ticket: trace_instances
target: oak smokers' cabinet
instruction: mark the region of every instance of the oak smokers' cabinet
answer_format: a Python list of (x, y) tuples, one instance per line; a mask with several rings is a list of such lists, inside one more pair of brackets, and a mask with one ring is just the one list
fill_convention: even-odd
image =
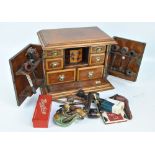
[[(112, 85), (107, 79), (107, 75), (110, 74), (128, 80), (135, 81), (137, 77), (141, 62), (145, 47), (145, 43), (140, 42), (117, 37), (112, 38), (98, 28), (96, 27), (87, 27), (85, 28), (77, 28), (55, 29), (42, 30), (37, 33), (40, 41), (42, 45), (37, 45), (31, 44), (26, 47), (13, 57), (10, 59), (10, 63), (13, 81), (18, 105), (20, 105), (25, 100), (27, 96), (30, 96), (34, 93), (32, 87), (36, 89), (41, 87), (41, 94), (51, 94), (53, 98), (57, 98), (67, 96), (71, 94), (75, 94), (80, 88), (87, 92), (96, 91), (102, 91), (114, 88)], [(27, 60), (26, 53), (30, 48), (36, 50), (39, 56), (38, 60), (34, 63), (33, 71), (27, 72), (26, 73), (22, 70), (22, 66)]]

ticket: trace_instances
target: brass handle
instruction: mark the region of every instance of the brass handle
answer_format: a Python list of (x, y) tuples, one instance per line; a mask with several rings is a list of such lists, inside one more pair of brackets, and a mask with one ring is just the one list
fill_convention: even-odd
[(60, 64), (57, 62), (53, 62), (49, 65), (53, 68), (54, 68), (58, 66)]
[(102, 50), (101, 46), (100, 48), (99, 46), (97, 49), (96, 47), (96, 52), (101, 52)]
[(53, 51), (52, 54), (53, 56), (57, 56), (58, 54), (58, 52), (57, 51)]
[(94, 77), (94, 73), (95, 72), (91, 71), (89, 72), (88, 73), (88, 78), (91, 79)]
[(64, 75), (59, 75), (58, 80), (60, 81), (64, 81), (65, 77)]
[(100, 62), (101, 58), (100, 57), (96, 57), (96, 62)]

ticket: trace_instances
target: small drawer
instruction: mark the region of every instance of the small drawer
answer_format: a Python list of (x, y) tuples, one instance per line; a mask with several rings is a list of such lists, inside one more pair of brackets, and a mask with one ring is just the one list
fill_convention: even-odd
[(88, 67), (83, 68), (79, 68), (77, 72), (78, 72), (77, 75), (77, 80), (79, 81), (90, 80), (95, 79), (102, 78), (103, 72), (103, 65), (98, 66)]
[(58, 57), (62, 57), (63, 55), (63, 50), (50, 50), (48, 51), (44, 51), (45, 55), (45, 57), (55, 58)]
[(91, 52), (92, 53), (97, 54), (98, 53), (102, 53), (106, 52), (106, 46), (99, 46), (97, 47), (92, 47)]
[(104, 64), (105, 57), (105, 53), (101, 54), (92, 54), (90, 55), (90, 59), (89, 64), (92, 65)]
[(45, 69), (47, 70), (51, 70), (62, 69), (63, 67), (63, 59), (62, 58), (58, 58), (56, 59), (45, 59)]
[(47, 85), (55, 84), (60, 83), (70, 82), (75, 81), (76, 71), (76, 69), (66, 69), (64, 70), (55, 71), (47, 72), (46, 75)]

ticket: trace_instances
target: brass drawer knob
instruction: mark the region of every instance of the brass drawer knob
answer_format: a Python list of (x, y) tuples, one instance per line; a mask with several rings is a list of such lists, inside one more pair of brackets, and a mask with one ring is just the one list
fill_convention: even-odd
[(95, 72), (91, 71), (89, 72), (88, 73), (88, 78), (91, 79), (94, 77), (94, 73)]
[(57, 62), (52, 62), (50, 65), (50, 67), (54, 68), (58, 66), (60, 64)]
[(100, 62), (101, 58), (100, 57), (96, 57), (96, 62)]
[(102, 49), (103, 48), (100, 47), (96, 48), (96, 52), (98, 52), (98, 53), (102, 51)]
[(53, 51), (52, 54), (54, 56), (58, 56), (58, 52), (57, 51)]
[(60, 81), (64, 81), (65, 77), (64, 75), (59, 75), (58, 80)]

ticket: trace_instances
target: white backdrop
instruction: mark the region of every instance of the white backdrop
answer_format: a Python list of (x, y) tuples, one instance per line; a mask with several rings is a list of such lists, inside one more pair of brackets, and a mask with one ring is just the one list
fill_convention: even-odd
[[(0, 80), (0, 131), (155, 131), (155, 123), (153, 122), (155, 119), (155, 108), (154, 95), (155, 81), (154, 83), (155, 75), (155, 68), (154, 70), (155, 63), (154, 59), (155, 55), (155, 36), (154, 38), (155, 30), (155, 23), (0, 23), (0, 50), (1, 54), (0, 59), (0, 69), (1, 73)], [(48, 129), (34, 129), (31, 122), (35, 106), (39, 92), (35, 95), (24, 102), (22, 106), (17, 107), (16, 102), (11, 75), (9, 64), (8, 60), (25, 46), (30, 43), (39, 43), (38, 38), (36, 32), (41, 29), (52, 28), (75, 27), (80, 27), (82, 26), (97, 26), (107, 33), (111, 36), (118, 36), (145, 42), (147, 43), (146, 49), (137, 81), (138, 82), (131, 82), (110, 76), (108, 78), (111, 83), (115, 86), (114, 90), (102, 92), (101, 95), (103, 97), (107, 97), (112, 95), (116, 93), (126, 96), (129, 100), (130, 106), (133, 113), (133, 120), (124, 123), (108, 125), (104, 125), (101, 119), (94, 120), (90, 119), (86, 119), (77, 122), (66, 128), (62, 128), (57, 126), (53, 124), (52, 117), (54, 113), (59, 106), (53, 102), (50, 120)]]

